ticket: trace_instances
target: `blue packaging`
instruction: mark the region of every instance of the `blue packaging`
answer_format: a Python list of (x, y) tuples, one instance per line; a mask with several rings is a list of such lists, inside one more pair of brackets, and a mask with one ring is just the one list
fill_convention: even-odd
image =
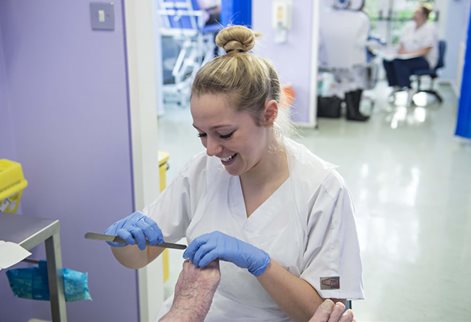
[[(10, 286), (15, 296), (28, 299), (48, 301), (50, 298), (49, 293), (47, 269), (47, 265), (46, 261), (42, 260), (34, 267), (10, 269), (6, 272)], [(92, 300), (88, 286), (88, 274), (86, 273), (73, 270), (64, 267), (61, 271), (61, 275), (63, 279), (64, 291), (65, 300), (68, 302), (86, 300)]]

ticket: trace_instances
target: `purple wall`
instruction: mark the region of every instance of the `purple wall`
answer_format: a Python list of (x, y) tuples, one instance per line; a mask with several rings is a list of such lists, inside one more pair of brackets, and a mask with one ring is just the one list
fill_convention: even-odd
[(0, 26), (0, 159), (4, 158), (4, 155), (9, 155), (14, 154), (14, 150), (12, 132), (12, 125), (10, 109), (8, 104), (7, 87), (4, 53), (3, 46), (2, 38), (2, 34), (1, 23)]
[[(99, 32), (90, 30), (89, 1), (31, 0), (1, 0), (0, 5), (0, 101), (2, 114), (0, 156), (20, 161), (29, 184), (22, 198), (22, 215), (58, 218), (61, 223), (63, 266), (88, 273), (93, 302), (75, 302), (67, 304), (69, 321), (138, 321), (137, 287), (135, 271), (125, 269), (114, 260), (107, 244), (84, 240), (83, 236), (86, 231), (102, 231), (113, 221), (131, 212), (133, 208), (130, 140), (127, 81), (122, 1), (114, 1), (116, 28), (113, 32)], [(23, 322), (33, 317), (50, 320), (49, 303), (13, 298), (7, 284), (3, 270), (0, 274), (0, 309), (2, 321)], [(11, 114), (5, 127), (4, 112), (8, 106)], [(37, 258), (45, 258), (42, 249), (34, 252)], [(12, 143), (3, 144), (5, 136)]]
[(311, 54), (312, 32), (312, 21), (313, 1), (309, 0), (297, 1), (293, 1), (292, 18), (292, 24), (291, 29), (288, 34), (288, 39), (286, 43), (278, 44), (274, 43), (275, 35), (275, 31), (272, 26), (272, 1), (257, 1), (252, 1), (252, 13), (253, 29), (262, 33), (262, 37), (257, 41), (255, 48), (257, 54), (268, 59), (273, 63), (279, 74), (280, 79), (282, 83), (289, 83), (293, 85), (297, 95), (293, 111), (293, 121), (305, 123), (309, 121), (309, 107), (311, 76)]

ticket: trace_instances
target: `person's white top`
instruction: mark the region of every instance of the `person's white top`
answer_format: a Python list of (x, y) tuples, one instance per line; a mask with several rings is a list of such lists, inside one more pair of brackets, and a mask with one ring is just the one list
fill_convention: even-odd
[(416, 28), (416, 23), (413, 21), (409, 21), (411, 22), (406, 23), (401, 34), (400, 41), (406, 51), (414, 51), (429, 47), (433, 48), (429, 52), (425, 57), (429, 64), (432, 69), (436, 66), (438, 59), (438, 35), (435, 26), (431, 22), (427, 22), (420, 27), (421, 28)]
[(364, 12), (348, 10), (339, 10), (331, 8), (325, 8), (320, 14), (319, 26), (323, 50), (325, 51), (325, 63), (327, 68), (351, 68), (356, 65), (366, 65), (366, 49), (369, 30), (369, 21), (368, 17)]
[[(188, 243), (200, 235), (217, 230), (242, 240), (262, 249), (293, 274), (304, 279), (312, 285), (323, 298), (363, 299), (361, 260), (352, 203), (343, 181), (332, 165), (315, 156), (305, 147), (289, 139), (285, 139), (289, 165), (289, 178), (262, 204), (247, 218), (239, 177), (228, 174), (218, 158), (208, 156), (203, 152), (194, 157), (183, 171), (145, 212), (159, 224), (166, 241), (175, 242), (186, 236)], [(288, 316), (282, 311), (258, 282), (246, 269), (241, 269), (229, 262), (220, 261), (221, 281), (214, 297), (212, 305), (205, 321), (289, 321)], [(159, 318), (170, 309), (173, 297), (164, 302)], [(326, 280), (321, 287), (321, 279)]]

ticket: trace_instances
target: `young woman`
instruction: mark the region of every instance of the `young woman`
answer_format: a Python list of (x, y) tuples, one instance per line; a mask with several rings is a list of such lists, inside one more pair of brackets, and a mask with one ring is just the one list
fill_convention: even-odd
[[(221, 279), (205, 321), (308, 321), (325, 297), (340, 300), (363, 298), (359, 249), (352, 204), (343, 180), (330, 164), (317, 157), (306, 148), (283, 135), (277, 122), (280, 98), (280, 85), (276, 71), (267, 61), (250, 53), (255, 43), (255, 32), (241, 26), (232, 26), (219, 31), (216, 41), (227, 53), (203, 66), (196, 76), (192, 87), (191, 108), (193, 124), (206, 151), (195, 156), (183, 171), (154, 202), (141, 212), (134, 213), (109, 227), (107, 233), (119, 236), (135, 247), (124, 247), (120, 244), (112, 244), (114, 256), (125, 266), (136, 268), (142, 267), (159, 255), (161, 248), (145, 246), (146, 240), (153, 245), (157, 245), (164, 240), (174, 242), (186, 236), (189, 245), (183, 256), (199, 267), (205, 267), (214, 260), (220, 260)], [(171, 298), (164, 305), (161, 314), (165, 314), (171, 306)]]

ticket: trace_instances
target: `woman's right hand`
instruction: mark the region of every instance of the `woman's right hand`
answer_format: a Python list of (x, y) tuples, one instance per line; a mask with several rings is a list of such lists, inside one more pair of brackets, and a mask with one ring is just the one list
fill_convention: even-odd
[(137, 211), (126, 217), (116, 222), (106, 229), (105, 233), (111, 235), (118, 236), (123, 239), (126, 243), (108, 242), (109, 245), (115, 247), (120, 247), (137, 244), (140, 250), (144, 250), (146, 247), (146, 241), (148, 241), (150, 245), (157, 245), (164, 242), (163, 235), (160, 228), (158, 226), (152, 219), (141, 212)]

